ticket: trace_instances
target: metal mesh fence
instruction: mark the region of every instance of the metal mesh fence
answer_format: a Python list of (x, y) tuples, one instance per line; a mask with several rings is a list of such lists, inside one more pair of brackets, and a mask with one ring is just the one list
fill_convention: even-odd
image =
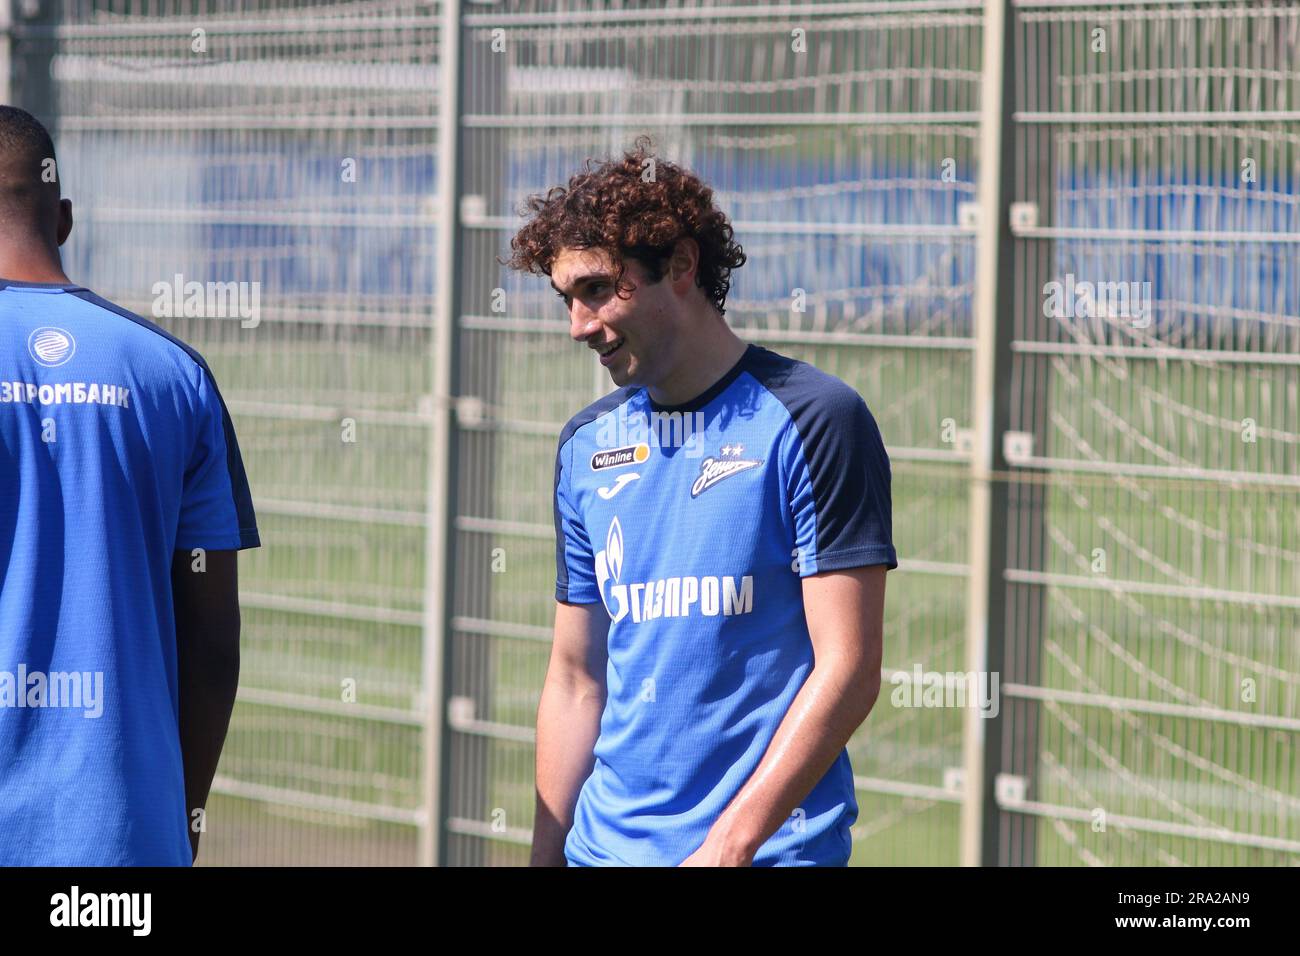
[(1300, 7), (1277, 4), (1098, 4), (1016, 2), (1013, 61), (1031, 66), (1017, 76), (1014, 122), (1021, 212), (1013, 216), (1016, 277), (1010, 427), (1032, 441), (1017, 455), (1014, 493), (1035, 507), (1015, 509), (1008, 540), (1006, 667), (1008, 774), (1025, 782), (1005, 802), (1000, 863), (1154, 865), (1275, 865), (1293, 863), (1300, 846), (1300, 776), (1295, 757), (1300, 649), (1297, 485), (1300, 364), (1300, 99)]

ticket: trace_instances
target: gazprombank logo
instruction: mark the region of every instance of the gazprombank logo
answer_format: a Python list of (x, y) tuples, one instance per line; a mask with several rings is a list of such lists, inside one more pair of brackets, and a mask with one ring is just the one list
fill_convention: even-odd
[(51, 368), (61, 366), (70, 360), (75, 352), (75, 341), (71, 334), (65, 330), (54, 327), (41, 327), (34, 330), (29, 337), (28, 342), (29, 352), (34, 360), (43, 366)]

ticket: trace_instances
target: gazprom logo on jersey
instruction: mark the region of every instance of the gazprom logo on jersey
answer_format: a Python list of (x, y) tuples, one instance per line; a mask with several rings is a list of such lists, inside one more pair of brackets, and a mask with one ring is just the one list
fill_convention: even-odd
[(34, 360), (43, 366), (51, 368), (61, 366), (70, 360), (75, 352), (75, 341), (71, 333), (57, 327), (42, 327), (34, 330), (28, 338), (29, 352)]
[(707, 425), (706, 415), (701, 411), (691, 412), (675, 412), (653, 411), (648, 415), (643, 411), (629, 412), (626, 402), (599, 419), (595, 440), (599, 448), (621, 450), (628, 446), (653, 443), (660, 448), (684, 447), (688, 458), (696, 458), (702, 456)]
[(745, 575), (738, 580), (732, 576), (685, 576), (630, 583), (620, 582), (625, 550), (623, 534), (619, 519), (615, 515), (608, 530), (604, 549), (595, 555), (595, 570), (602, 601), (614, 624), (631, 614), (632, 622), (639, 623), (663, 617), (687, 617), (694, 613), (706, 616), (749, 614), (753, 608), (753, 576)]

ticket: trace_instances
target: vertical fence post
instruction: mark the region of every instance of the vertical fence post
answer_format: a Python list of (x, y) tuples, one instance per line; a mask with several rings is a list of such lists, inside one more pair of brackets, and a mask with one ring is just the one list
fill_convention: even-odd
[(58, 103), (52, 72), (53, 59), (59, 45), (58, 30), (64, 11), (62, 5), (52, 3), (36, 4), (13, 0), (0, 0), (3, 20), (3, 35), (7, 62), (4, 69), (5, 103), (23, 108), (43, 123), (57, 142), (58, 138)]
[(439, 119), (437, 264), (432, 343), (432, 398), (428, 458), (423, 633), (422, 649), (425, 715), (422, 773), (423, 818), (418, 857), (421, 866), (434, 866), (442, 862), (443, 799), (446, 707), (445, 668), (450, 620), (449, 581), (453, 566), (452, 498), (454, 434), (454, 331), (457, 315), (456, 263), (459, 214), (458, 210), (460, 98), (460, 0), (442, 0), (438, 47), (439, 65)]
[[(494, 259), (502, 250), (502, 230), (486, 226), (483, 218), (503, 211), (517, 144), (511, 130), (461, 128), (456, 197), (462, 218), (455, 259), (456, 315), (487, 316), (504, 308), (505, 277)], [(486, 735), (460, 732), (452, 725), (446, 740), (443, 814), (447, 822), (443, 865), (482, 866), (490, 863), (501, 846), (480, 829), (473, 835), (465, 833), (465, 822), (480, 826), (486, 812), (504, 811), (493, 788), (498, 742)], [(477, 420), (491, 422), (511, 401), (509, 384), (519, 362), (518, 341), (506, 333), (453, 327), (453, 387), (459, 400), (471, 400)], [(494, 636), (479, 634), (461, 641), (457, 630), (450, 627), (445, 684), (452, 713), (468, 719), (492, 719), (506, 689), (510, 651)], [(491, 427), (457, 430), (451, 460), (472, 463), (472, 469), (452, 471), (451, 517), (499, 515), (504, 507), (502, 475), (510, 472), (513, 448), (508, 438)], [(463, 616), (478, 620), (497, 620), (510, 596), (505, 574), (497, 573), (497, 546), (510, 541), (493, 534), (454, 534), (455, 566), (447, 578), (453, 606), (449, 622)], [(510, 44), (498, 48), (489, 32), (467, 25), (459, 49), (461, 91), (459, 116), (507, 116), (510, 63), (518, 53)], [(513, 548), (501, 547), (501, 558)]]
[[(1014, 277), (1013, 242), (1008, 215), (1008, 201), (1015, 187), (1013, 110), (1014, 74), (1006, 68), (1011, 38), (1010, 0), (986, 0), (984, 7), (979, 175), (979, 206), (974, 319), (976, 340), (972, 396), (974, 443), (971, 462), (967, 612), (967, 672), (1003, 672), (1006, 614), (1004, 574), (1007, 557), (1006, 539), (1008, 484), (992, 480), (992, 472), (1006, 470), (1000, 439), (1010, 423), (1010, 371)], [(985, 718), (977, 707), (969, 706), (963, 710), (963, 800), (960, 819), (960, 861), (963, 866), (997, 865), (999, 817), (994, 788), (1001, 760), (1001, 731), (1006, 712), (1000, 707), (996, 718)]]
[(12, 66), (11, 50), (12, 36), (13, 12), (12, 8), (13, 0), (0, 0), (0, 103), (9, 105), (13, 105), (11, 82)]

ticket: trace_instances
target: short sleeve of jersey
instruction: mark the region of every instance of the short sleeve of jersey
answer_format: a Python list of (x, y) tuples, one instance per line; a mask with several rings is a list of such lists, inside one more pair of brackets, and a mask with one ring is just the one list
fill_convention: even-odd
[(593, 549), (575, 505), (571, 484), (574, 441), (564, 436), (557, 451), (555, 479), (554, 510), (556, 545), (556, 597), (559, 601), (578, 604), (594, 603), (600, 599), (595, 577)]
[(195, 442), (184, 477), (179, 520), (175, 549), (238, 550), (261, 547), (245, 471), (231, 420), (211, 372), (205, 365), (200, 365), (196, 405)]
[(891, 469), (876, 422), (861, 397), (847, 386), (823, 392), (800, 412), (785, 442), (789, 501), (795, 527), (797, 558), (801, 578), (821, 572), (881, 564), (892, 570), (898, 566), (892, 534)]

